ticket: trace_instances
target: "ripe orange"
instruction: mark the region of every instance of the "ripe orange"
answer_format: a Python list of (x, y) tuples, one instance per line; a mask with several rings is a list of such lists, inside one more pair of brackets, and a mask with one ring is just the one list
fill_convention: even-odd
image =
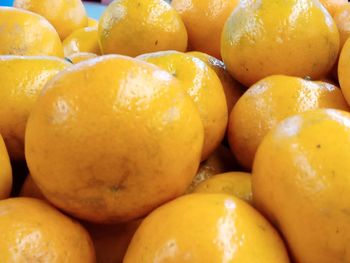
[(319, 1), (311, 0), (262, 0), (260, 1), (242, 1), (226, 22), (222, 35), (221, 46), (221, 53), (223, 60), (232, 76), (244, 85), (249, 86), (265, 77), (276, 74), (282, 74), (301, 77), (309, 76), (313, 79), (319, 79), (326, 76), (331, 70), (338, 56), (339, 44), (339, 34), (335, 23), (330, 15), (322, 6)]
[(38, 100), (29, 118), (26, 133), (26, 159), (33, 179), (48, 200), (65, 211), (80, 218), (95, 222), (112, 223), (127, 221), (144, 215), (158, 206), (184, 193), (191, 182), (198, 168), (204, 137), (203, 125), (195, 105), (176, 79), (166, 72), (150, 64), (124, 56), (110, 55), (79, 63), (62, 72), (48, 85)]
[(182, 86), (191, 97), (199, 111), (204, 128), (205, 135), (204, 139), (204, 143), (201, 160), (206, 160), (213, 151), (218, 147), (222, 140), (226, 131), (228, 114), (226, 100), (223, 88), (221, 83), (214, 71), (201, 60), (187, 54), (175, 51), (161, 51), (163, 52), (147, 53), (136, 58), (154, 64), (167, 71), (174, 76), (181, 82)]
[(259, 148), (255, 158), (252, 176), (253, 198), (255, 206), (267, 216), (270, 221), (276, 225), (284, 236), (294, 258), (294, 262), (327, 263), (341, 263), (350, 261), (350, 256), (348, 252), (348, 242), (350, 235), (349, 216), (348, 212), (350, 193), (350, 161), (350, 114), (342, 111), (326, 109), (320, 109), (293, 116), (281, 122), (265, 137)]
[(288, 263), (289, 259), (283, 243), (278, 234), (264, 218), (253, 208), (245, 202), (233, 196), (222, 194), (191, 194), (179, 198), (157, 209), (144, 219), (134, 236), (129, 246), (123, 262), (127, 263), (176, 262), (191, 262), (212, 263), (216, 262), (239, 263), (257, 262), (262, 263)]
[(79, 52), (77, 53), (73, 53), (72, 55), (68, 56), (67, 55), (67, 60), (68, 59), (74, 64), (80, 63), (80, 62), (88, 60), (94, 58), (98, 57), (99, 56), (93, 53), (85, 52)]
[(63, 51), (60, 39), (55, 29), (46, 19), (39, 15), (31, 12), (20, 9), (0, 6), (0, 26), (1, 30), (0, 39), (0, 55), (25, 55), (29, 56), (38, 55), (46, 55), (63, 57)]
[(340, 55), (339, 59), (338, 68), (338, 74), (340, 86), (345, 98), (349, 105), (350, 103), (350, 37), (345, 43)]
[(41, 262), (60, 263), (64, 262), (87, 263), (96, 263), (95, 254), (91, 239), (85, 229), (79, 224), (52, 207), (45, 202), (37, 199), (27, 198), (12, 198), (0, 201), (0, 262)]
[(339, 31), (340, 37), (340, 51), (349, 37), (350, 35), (350, 3), (346, 2), (345, 4), (341, 6), (333, 16), (334, 20), (337, 25)]
[(184, 22), (188, 32), (189, 44), (192, 50), (201, 51), (217, 58), (221, 58), (220, 51), (220, 47), (221, 33), (225, 23), (230, 14), (234, 11), (240, 0), (231, 0), (227, 1), (219, 0), (172, 0), (171, 4), (179, 13)]
[(56, 29), (61, 39), (63, 40), (75, 30), (84, 27), (88, 26), (88, 18), (83, 4), (81, 0), (18, 0), (14, 0), (14, 6), (16, 7), (25, 9), (41, 15), (47, 19)]
[(342, 8), (342, 6), (347, 4), (349, 2), (346, 0), (319, 0), (323, 5), (330, 13), (333, 16), (338, 10)]
[(187, 31), (178, 13), (164, 0), (144, 0), (140, 1), (130, 0), (114, 0), (107, 8), (99, 20), (99, 36), (102, 52), (105, 54), (115, 53), (134, 57), (144, 53), (166, 50), (171, 50), (186, 51), (187, 45)]
[(275, 75), (263, 79), (255, 84), (239, 99), (229, 117), (228, 136), (230, 146), (238, 161), (245, 167), (250, 170), (252, 166), (255, 154), (261, 142), (269, 131), (285, 118), (298, 113), (319, 108), (332, 108), (346, 110), (350, 110), (340, 90), (331, 84), (324, 82), (320, 84), (315, 82), (299, 78), (280, 75)]

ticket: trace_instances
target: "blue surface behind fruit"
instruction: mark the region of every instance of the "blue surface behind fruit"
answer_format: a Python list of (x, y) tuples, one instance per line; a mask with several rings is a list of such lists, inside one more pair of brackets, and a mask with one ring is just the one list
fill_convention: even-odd
[[(84, 3), (88, 14), (90, 18), (91, 17), (97, 19), (100, 17), (105, 8), (106, 7), (100, 4), (96, 3), (85, 2), (87, 3)], [(13, 0), (0, 0), (0, 6), (12, 6), (13, 4)]]

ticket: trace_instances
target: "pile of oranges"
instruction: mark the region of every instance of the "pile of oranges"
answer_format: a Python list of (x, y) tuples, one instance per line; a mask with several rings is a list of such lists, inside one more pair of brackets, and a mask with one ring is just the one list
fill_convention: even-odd
[[(341, 263), (350, 261), (350, 163), (350, 4), (344, 0), (174, 0), (169, 4), (163, 0), (113, 0), (98, 21), (88, 17), (81, 0), (16, 0), (13, 7), (0, 7), (0, 263), (48, 262), (53, 263), (168, 263), (172, 262), (215, 263), (289, 263)], [(26, 180), (19, 187), (18, 165), (28, 166)]]

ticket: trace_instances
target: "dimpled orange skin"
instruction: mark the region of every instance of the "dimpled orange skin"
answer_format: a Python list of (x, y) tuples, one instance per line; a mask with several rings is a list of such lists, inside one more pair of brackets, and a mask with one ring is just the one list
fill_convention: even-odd
[(255, 154), (258, 147), (266, 134), (283, 119), (292, 115), (314, 109), (321, 108), (334, 108), (348, 111), (349, 108), (340, 90), (331, 84), (324, 82), (319, 83), (298, 78), (280, 75), (274, 75), (261, 80), (255, 84), (239, 99), (229, 117), (228, 134), (229, 143), (231, 148), (241, 165), (250, 170), (252, 166)]
[(94, 53), (98, 55), (102, 54), (101, 53), (100, 48), (98, 41), (98, 30), (96, 26), (94, 27), (87, 27), (78, 29), (71, 34), (64, 40), (62, 44), (63, 44), (64, 53), (66, 57), (79, 52), (85, 52)]
[(213, 176), (197, 185), (193, 192), (196, 193), (217, 193), (228, 194), (233, 195), (249, 203), (252, 203), (251, 175), (250, 173), (240, 172), (229, 172), (225, 173), (219, 174)]
[(79, 28), (86, 27), (88, 24), (88, 19), (85, 8), (81, 0), (54, 0), (56, 1), (48, 0), (14, 0), (14, 6), (16, 7), (25, 9), (41, 15), (47, 19), (56, 29), (59, 35), (62, 40), (68, 36), (75, 30)]
[(178, 79), (182, 83), (182, 87), (186, 90), (198, 108), (204, 128), (205, 136), (202, 156), (201, 160), (206, 160), (209, 156), (220, 144), (225, 134), (228, 118), (227, 105), (224, 91), (220, 80), (212, 69), (199, 59), (181, 52), (173, 51), (163, 51), (161, 52), (150, 53), (139, 56), (138, 59), (154, 64), (167, 71)]
[(272, 263), (285, 263), (289, 261), (284, 245), (277, 233), (267, 221), (259, 213), (246, 203), (235, 197), (223, 194), (191, 194), (179, 198), (157, 209), (144, 219), (134, 236), (130, 244), (123, 263), (149, 263), (153, 262), (168, 263), (192, 262), (211, 263), (216, 262), (239, 263)]
[(275, 1), (267, 0), (256, 1), (252, 0), (242, 1), (227, 21), (222, 34), (221, 53), (223, 60), (233, 77), (246, 86), (251, 85), (265, 77), (276, 74), (282, 74), (301, 77), (309, 76), (313, 79), (320, 79), (329, 73), (337, 59), (339, 47), (339, 34), (335, 23), (330, 15), (318, 0), (279, 0)]
[(239, 3), (239, 0), (172, 0), (171, 4), (173, 8), (177, 10), (184, 22), (188, 32), (189, 44), (193, 50), (201, 51), (217, 58), (221, 59), (220, 50), (221, 33), (227, 19)]
[(340, 9), (349, 2), (346, 0), (319, 0), (324, 7), (329, 11), (332, 16)]
[(9, 157), (6, 148), (5, 144), (1, 135), (0, 136), (0, 200), (8, 198), (10, 194), (12, 187), (12, 170)]
[(338, 66), (338, 71), (339, 83), (343, 94), (349, 105), (350, 101), (350, 39), (348, 39), (345, 43), (343, 48), (340, 54)]
[(65, 211), (78, 217), (89, 221), (103, 223), (116, 223), (130, 220), (144, 215), (158, 206), (184, 193), (191, 182), (198, 168), (204, 137), (203, 127), (197, 109), (178, 81), (166, 72), (150, 64), (124, 56), (110, 55), (83, 62), (73, 66), (60, 74), (48, 85), (36, 104), (28, 121), (26, 133), (26, 158), (33, 179), (48, 200)]
[(85, 229), (79, 224), (49, 205), (45, 202), (37, 199), (20, 197), (22, 198), (12, 198), (0, 201), (0, 262), (5, 263), (45, 262), (56, 263), (68, 262), (83, 263), (92, 263), (96, 262), (94, 248), (91, 240)]
[(294, 257), (296, 262), (323, 263), (341, 263), (350, 261), (350, 255), (348, 241), (350, 237), (349, 214), (350, 183), (349, 179), (350, 167), (349, 161), (350, 155), (350, 124), (350, 114), (343, 111), (324, 109), (320, 109), (296, 115), (285, 120), (266, 136), (258, 150), (255, 160), (252, 176), (253, 198), (255, 206), (267, 216), (280, 230), (284, 236)]
[(96, 258), (98, 263), (122, 263), (125, 254), (129, 244), (134, 234), (141, 222), (141, 220), (134, 220), (129, 222), (117, 225), (101, 225), (84, 223), (84, 225), (90, 234), (96, 251)]
[(349, 37), (350, 35), (350, 3), (346, 2), (343, 6), (339, 8), (337, 12), (333, 15), (334, 20), (337, 25), (339, 31), (340, 37), (340, 51)]
[(239, 98), (243, 93), (243, 86), (231, 77), (231, 76), (227, 70), (226, 67), (222, 61), (216, 58), (204, 53), (196, 51), (186, 53), (190, 55), (198, 58), (205, 62), (211, 69), (213, 69), (219, 78), (224, 89), (227, 104), (228, 108), (228, 112), (230, 112), (235, 104)]
[(24, 159), (24, 137), (27, 120), (32, 109), (37, 99), (45, 84), (60, 71), (70, 65), (67, 61), (55, 57), (39, 56), (24, 57), (20, 56), (0, 56), (0, 82), (1, 84), (0, 95), (2, 102), (0, 105), (0, 131), (5, 141), (11, 159), (19, 160)]
[(187, 32), (184, 24), (179, 15), (169, 4), (162, 0), (115, 0), (108, 6), (99, 21), (99, 38), (102, 52), (105, 54), (115, 53), (134, 57), (145, 53), (166, 50), (186, 51), (187, 47)]
[(2, 30), (0, 36), (0, 55), (25, 55), (29, 56), (38, 55), (45, 55), (63, 57), (63, 48), (59, 37), (55, 29), (46, 19), (41, 16), (31, 12), (15, 8), (7, 7), (0, 7), (0, 27)]
[(98, 57), (99, 56), (93, 53), (85, 52), (77, 52), (79, 53), (75, 53), (67, 57), (73, 64), (75, 64), (91, 59)]

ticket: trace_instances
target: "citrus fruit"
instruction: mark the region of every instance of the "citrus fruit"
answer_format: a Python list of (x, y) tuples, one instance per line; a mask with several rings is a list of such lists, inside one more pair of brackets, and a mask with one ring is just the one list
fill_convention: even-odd
[(131, 56), (136, 56), (145, 53), (166, 50), (171, 50), (186, 51), (187, 45), (187, 31), (179, 15), (169, 4), (162, 0), (145, 0), (141, 1), (129, 0), (115, 0), (105, 10), (99, 21), (99, 36), (102, 52), (105, 54), (113, 53)]
[(223, 194), (192, 194), (181, 197), (158, 208), (145, 218), (136, 232), (129, 246), (123, 262), (127, 263), (174, 262), (192, 262), (211, 263), (215, 262), (240, 263), (254, 262), (267, 263), (284, 263), (289, 261), (284, 245), (277, 233), (265, 219), (249, 205), (235, 197)]
[(98, 263), (119, 263), (123, 262), (123, 259), (129, 244), (134, 234), (141, 222), (141, 220), (134, 220), (129, 222), (117, 225), (101, 225), (85, 223), (83, 224), (90, 234), (96, 251), (96, 258)]
[(221, 83), (214, 71), (201, 60), (190, 55), (175, 51), (159, 51), (161, 52), (150, 53), (139, 56), (138, 59), (154, 64), (170, 73), (174, 76), (181, 82), (182, 86), (192, 98), (198, 109), (204, 126), (205, 137), (202, 155), (202, 160), (207, 159), (212, 152), (218, 147), (224, 136), (227, 124), (227, 106), (224, 91)]
[(280, 75), (274, 75), (263, 79), (255, 84), (239, 99), (229, 117), (228, 134), (229, 144), (237, 159), (243, 166), (250, 170), (252, 166), (256, 151), (262, 140), (268, 132), (282, 120), (292, 115), (314, 109), (321, 108), (332, 108), (344, 110), (349, 109), (340, 90), (331, 84), (325, 83), (319, 84), (315, 82), (299, 78)]
[(88, 24), (88, 18), (83, 4), (81, 0), (19, 0), (14, 0), (14, 6), (20, 8), (28, 10), (41, 15), (47, 19), (56, 29), (61, 39), (63, 40), (75, 30), (79, 28), (86, 27)]
[(11, 159), (24, 159), (24, 137), (27, 120), (36, 100), (46, 83), (59, 72), (69, 65), (65, 60), (53, 57), (47, 57), (33, 56), (29, 57), (15, 56), (0, 56), (0, 82), (1, 83), (0, 95), (2, 102), (0, 105), (0, 133), (3, 137), (7, 147)]
[(74, 53), (66, 58), (74, 64), (80, 63), (80, 62), (88, 60), (94, 58), (98, 57), (97, 56), (96, 54), (87, 52), (77, 52), (79, 53)]
[(230, 112), (237, 101), (242, 94), (243, 93), (243, 89), (242, 85), (232, 78), (228, 71), (227, 71), (226, 67), (222, 61), (216, 58), (204, 53), (196, 51), (186, 53), (190, 55), (198, 58), (205, 62), (211, 69), (213, 69), (219, 78), (224, 89), (227, 104), (228, 108), (228, 112)]
[(342, 5), (334, 15), (333, 17), (335, 22), (337, 25), (339, 31), (340, 39), (340, 50), (343, 47), (347, 39), (349, 38), (350, 34), (350, 3), (346, 2), (346, 4)]
[(98, 55), (101, 54), (100, 47), (99, 48), (98, 38), (97, 27), (84, 27), (86, 28), (81, 28), (76, 30), (66, 38), (63, 42), (64, 55), (67, 57), (75, 53), (81, 52), (85, 52), (94, 53)]
[(252, 202), (251, 178), (251, 174), (243, 172), (226, 172), (228, 173), (218, 174), (213, 176), (197, 185), (193, 192), (196, 193), (218, 193), (234, 195), (235, 196), (250, 203)]
[(222, 145), (218, 145), (220, 146), (209, 156), (207, 160), (206, 160), (201, 163), (196, 175), (187, 191), (188, 193), (192, 192), (195, 187), (200, 183), (205, 180), (206, 180), (214, 175), (230, 171), (237, 170), (238, 166), (237, 162), (230, 150), (226, 147)]
[(96, 262), (94, 249), (90, 237), (84, 228), (74, 221), (49, 205), (43, 201), (37, 199), (23, 198), (12, 198), (0, 201), (0, 262), (6, 263), (19, 262), (42, 262), (59, 263), (63, 262), (88, 263), (92, 263)]
[(350, 229), (348, 222), (349, 216), (348, 212), (350, 193), (350, 182), (349, 178), (350, 168), (349, 160), (350, 156), (350, 113), (329, 109), (320, 109), (293, 116), (281, 122), (266, 136), (258, 150), (255, 158), (252, 176), (253, 198), (255, 206), (261, 211), (277, 226), (284, 236), (296, 262), (323, 263), (335, 263), (346, 262), (350, 261), (350, 255), (347, 251)]
[(113, 223), (127, 221), (144, 215), (163, 203), (184, 193), (191, 182), (198, 168), (204, 137), (203, 127), (197, 109), (178, 81), (168, 73), (150, 64), (126, 56), (108, 55), (77, 64), (62, 72), (48, 85), (38, 100), (29, 118), (26, 133), (26, 157), (30, 172), (35, 182), (48, 200), (65, 211), (75, 216), (92, 222)]
[(302, 77), (310, 76), (313, 80), (324, 77), (329, 73), (337, 59), (339, 47), (339, 34), (336, 25), (331, 16), (318, 1), (310, 0), (262, 0), (260, 1), (242, 1), (228, 19), (223, 30), (221, 42), (221, 53), (223, 60), (232, 76), (244, 85), (249, 86), (265, 77), (276, 74), (281, 74)]
[(0, 55), (26, 55), (30, 56), (37, 55), (46, 55), (63, 57), (63, 51), (60, 39), (55, 29), (46, 19), (39, 15), (31, 12), (15, 8), (7, 7), (0, 7), (0, 26), (1, 30), (0, 39)]
[(346, 0), (319, 0), (324, 7), (329, 11), (331, 15), (334, 15), (338, 10), (342, 8), (342, 6), (346, 5), (349, 2)]
[(171, 4), (173, 8), (177, 10), (184, 22), (188, 33), (189, 44), (192, 50), (201, 51), (217, 58), (221, 58), (220, 51), (220, 45), (221, 33), (225, 23), (230, 14), (232, 13), (240, 0), (221, 1), (223, 0), (172, 0)]
[(345, 43), (343, 48), (340, 54), (338, 66), (338, 74), (340, 86), (345, 98), (349, 104), (350, 102), (350, 40), (348, 39)]
[(9, 157), (6, 148), (5, 144), (1, 135), (0, 136), (0, 200), (8, 198), (10, 194), (12, 187), (12, 170)]

